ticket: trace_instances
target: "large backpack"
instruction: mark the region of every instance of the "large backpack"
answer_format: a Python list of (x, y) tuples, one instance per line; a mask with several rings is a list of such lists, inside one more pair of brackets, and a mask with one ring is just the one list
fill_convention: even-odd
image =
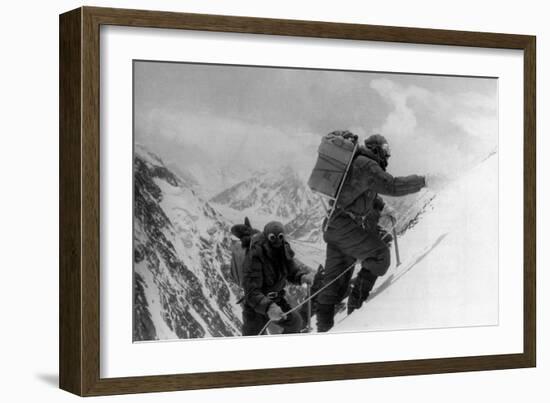
[(236, 284), (242, 288), (243, 286), (243, 268), (247, 250), (243, 248), (240, 242), (234, 242), (231, 248), (231, 258), (230, 271), (231, 277), (235, 284)]
[(240, 224), (234, 225), (231, 229), (232, 234), (238, 238), (240, 242), (233, 242), (231, 249), (231, 255), (230, 274), (233, 281), (242, 288), (243, 286), (243, 272), (246, 255), (250, 248), (260, 237), (260, 231), (252, 227), (249, 220), (246, 216), (245, 219), (244, 224)]
[(324, 230), (326, 230), (338, 201), (339, 196), (346, 177), (358, 147), (357, 136), (348, 131), (335, 131), (324, 136), (318, 149), (318, 157), (308, 182), (308, 186), (315, 192), (330, 199), (330, 209), (323, 203), (327, 212), (327, 219), (325, 222)]

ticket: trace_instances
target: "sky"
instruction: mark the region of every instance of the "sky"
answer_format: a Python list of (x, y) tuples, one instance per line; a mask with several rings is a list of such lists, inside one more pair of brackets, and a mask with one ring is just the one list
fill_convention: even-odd
[(354, 132), (362, 139), (373, 133), (380, 133), (388, 139), (392, 150), (388, 171), (394, 175), (427, 174), (456, 177), (498, 148), (498, 79), (492, 78), (438, 76), (242, 66), (136, 61), (134, 65), (134, 116), (135, 140), (157, 154), (180, 171), (203, 172), (202, 180), (221, 186), (215, 175), (232, 174), (232, 180), (244, 179), (255, 171), (273, 169), (290, 164), (306, 179), (314, 164), (321, 137), (333, 130), (344, 129)]

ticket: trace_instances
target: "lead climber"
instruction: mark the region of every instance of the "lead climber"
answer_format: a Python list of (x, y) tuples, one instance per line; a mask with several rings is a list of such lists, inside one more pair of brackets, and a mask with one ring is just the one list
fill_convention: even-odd
[[(324, 232), (323, 236), (327, 246), (323, 282), (326, 286), (317, 297), (317, 327), (319, 332), (326, 332), (334, 326), (335, 306), (343, 300), (348, 292), (353, 270), (342, 273), (357, 261), (361, 262), (361, 268), (351, 285), (348, 298), (348, 314), (361, 307), (375, 284), (376, 279), (386, 273), (390, 264), (389, 242), (392, 237), (379, 227), (378, 222), (385, 204), (379, 195), (402, 196), (420, 191), (426, 185), (424, 176), (413, 175), (402, 177), (394, 177), (385, 171), (391, 154), (387, 140), (381, 134), (374, 134), (366, 139), (363, 146), (358, 146), (347, 175), (344, 179), (334, 212), (328, 221), (323, 224)], [(338, 131), (332, 133), (352, 140), (356, 143), (358, 137), (347, 131)]]

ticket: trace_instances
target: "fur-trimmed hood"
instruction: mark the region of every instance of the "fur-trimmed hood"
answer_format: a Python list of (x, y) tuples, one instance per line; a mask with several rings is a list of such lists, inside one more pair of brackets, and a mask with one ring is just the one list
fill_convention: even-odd
[(386, 170), (387, 162), (382, 161), (381, 157), (376, 154), (371, 150), (368, 148), (364, 146), (359, 146), (354, 157), (355, 158), (360, 155), (364, 156), (376, 162), (382, 169)]

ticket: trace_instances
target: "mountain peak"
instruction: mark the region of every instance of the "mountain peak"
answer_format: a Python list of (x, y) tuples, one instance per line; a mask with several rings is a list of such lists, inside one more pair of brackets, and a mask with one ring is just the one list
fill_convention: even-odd
[(305, 209), (310, 209), (318, 201), (304, 181), (300, 179), (298, 173), (289, 164), (279, 168), (257, 172), (244, 180), (214, 196), (211, 201), (218, 204), (223, 205), (242, 212), (250, 212), (273, 217), (286, 221), (293, 219)]

